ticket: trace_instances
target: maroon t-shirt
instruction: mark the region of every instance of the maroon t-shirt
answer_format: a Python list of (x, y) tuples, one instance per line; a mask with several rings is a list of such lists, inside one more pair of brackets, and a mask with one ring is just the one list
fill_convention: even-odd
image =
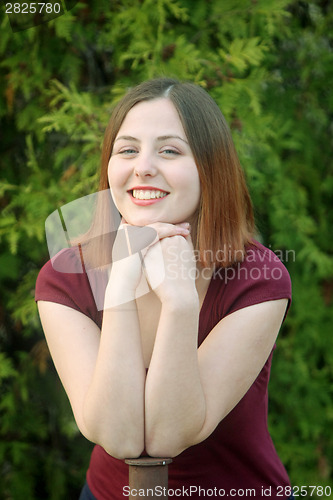
[[(277, 454), (267, 428), (268, 386), (273, 351), (256, 380), (235, 408), (222, 420), (214, 431), (205, 441), (189, 448), (175, 458), (169, 466), (169, 485), (170, 495), (198, 500), (205, 496), (217, 497), (222, 496), (241, 498), (248, 496), (259, 498), (263, 496), (263, 490), (272, 499), (288, 497), (284, 488), (290, 485), (288, 475)], [(247, 248), (246, 260), (232, 268), (216, 270), (211, 280), (200, 312), (198, 345), (200, 345), (212, 329), (222, 318), (239, 309), (265, 301), (286, 298), (291, 299), (291, 284), (289, 275), (285, 267), (274, 253), (260, 244)], [(101, 328), (103, 311), (97, 310), (86, 273), (65, 273), (54, 270), (50, 261), (40, 271), (36, 285), (36, 300), (52, 301), (71, 307), (90, 317)], [(91, 491), (98, 500), (118, 500), (128, 496), (128, 466), (122, 461), (109, 456), (100, 445), (96, 445), (92, 453), (87, 479)]]

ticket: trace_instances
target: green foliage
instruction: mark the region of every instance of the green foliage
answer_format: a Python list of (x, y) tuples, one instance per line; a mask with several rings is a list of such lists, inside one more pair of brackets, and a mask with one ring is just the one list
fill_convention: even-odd
[(280, 335), (271, 379), (270, 428), (278, 450), (295, 485), (332, 485), (333, 446), (331, 435), (333, 420), (333, 394), (332, 295), (333, 291), (332, 224), (332, 129), (333, 95), (329, 87), (333, 79), (333, 7), (325, 0), (288, 1), (284, 0), (197, 0), (121, 0), (112, 2), (100, 0), (95, 2), (82, 1), (63, 16), (29, 30), (13, 33), (3, 8), (0, 12), (0, 116), (2, 133), (0, 183), (0, 397), (0, 497), (11, 500), (76, 498), (88, 463), (91, 446), (79, 434), (49, 357), (33, 298), (35, 281), (39, 268), (48, 259), (44, 233), (44, 223), (48, 215), (61, 205), (96, 190), (102, 137), (111, 109), (129, 87), (145, 79), (162, 75), (173, 76), (200, 84), (216, 99), (231, 126), (237, 149), (246, 172), (257, 215), (257, 224), (263, 242), (280, 253), (292, 276), (294, 297), (292, 308)]

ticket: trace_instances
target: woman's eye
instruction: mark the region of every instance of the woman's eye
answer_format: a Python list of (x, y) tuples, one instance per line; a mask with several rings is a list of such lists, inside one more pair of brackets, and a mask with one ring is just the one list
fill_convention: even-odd
[(137, 151), (131, 148), (129, 148), (119, 151), (119, 154), (125, 155), (129, 155), (137, 153)]
[(161, 152), (168, 155), (170, 154), (174, 155), (178, 155), (181, 154), (177, 151), (172, 149), (167, 149), (167, 148), (161, 151)]

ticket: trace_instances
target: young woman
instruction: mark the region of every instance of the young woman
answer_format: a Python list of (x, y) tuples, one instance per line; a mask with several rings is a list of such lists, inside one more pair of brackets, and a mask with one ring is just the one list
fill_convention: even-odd
[[(205, 495), (243, 497), (289, 498), (292, 493), (288, 476), (278, 457), (267, 429), (267, 387), (275, 342), (291, 298), (290, 278), (284, 266), (271, 251), (254, 240), (254, 224), (251, 202), (227, 124), (217, 105), (204, 90), (195, 85), (164, 78), (146, 82), (132, 89), (115, 108), (106, 132), (103, 149), (100, 190), (110, 189), (114, 203), (122, 217), (122, 230), (152, 228), (157, 236), (143, 251), (116, 261), (110, 266), (104, 299), (104, 311), (98, 311), (87, 273), (60, 273), (48, 262), (39, 274), (36, 287), (36, 298), (43, 327), (53, 360), (70, 401), (78, 427), (85, 437), (95, 443), (82, 498), (120, 499), (127, 494), (128, 468), (123, 459), (142, 455), (174, 457), (169, 469), (169, 494), (197, 499)], [(143, 280), (149, 285), (148, 293), (136, 293)], [(163, 263), (163, 279), (155, 280)], [(120, 237), (116, 236), (114, 244), (117, 248)]]

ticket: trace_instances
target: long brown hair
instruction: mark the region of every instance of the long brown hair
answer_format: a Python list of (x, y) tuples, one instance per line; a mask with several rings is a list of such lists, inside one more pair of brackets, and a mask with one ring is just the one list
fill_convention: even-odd
[(134, 105), (140, 102), (166, 97), (173, 103), (179, 115), (197, 166), (201, 187), (201, 193), (196, 226), (192, 231), (195, 236), (194, 244), (200, 255), (199, 261), (205, 266), (214, 265), (227, 267), (243, 259), (246, 245), (252, 242), (255, 227), (252, 206), (243, 171), (241, 167), (227, 123), (221, 111), (215, 102), (203, 88), (191, 83), (183, 83), (171, 78), (160, 78), (146, 81), (131, 89), (117, 105), (112, 114), (104, 138), (101, 162), (100, 190), (108, 189), (108, 165), (117, 134), (127, 114)]

